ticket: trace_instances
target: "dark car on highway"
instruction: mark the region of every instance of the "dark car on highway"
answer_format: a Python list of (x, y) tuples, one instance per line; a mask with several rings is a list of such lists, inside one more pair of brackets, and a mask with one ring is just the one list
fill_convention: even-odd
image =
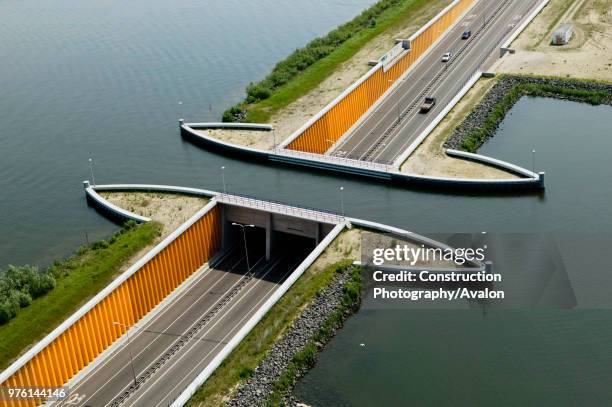
[(420, 107), (420, 111), (421, 113), (425, 113), (429, 112), (436, 102), (436, 98), (434, 97), (426, 97)]
[(472, 35), (471, 30), (466, 30), (468, 31), (464, 31), (462, 35), (462, 39), (467, 39)]

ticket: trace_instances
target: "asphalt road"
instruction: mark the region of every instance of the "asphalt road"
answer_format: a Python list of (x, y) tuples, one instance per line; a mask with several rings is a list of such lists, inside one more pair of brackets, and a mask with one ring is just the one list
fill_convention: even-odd
[[(391, 164), (409, 147), (452, 99), (478, 69), (487, 69), (499, 56), (499, 47), (512, 33), (529, 14), (541, 0), (479, 0), (455, 26), (451, 28), (428, 54), (402, 79), (400, 83), (382, 99), (377, 107), (355, 128), (335, 145), (328, 154), (355, 159)], [(435, 106), (426, 114), (419, 113), (419, 108), (425, 96), (433, 96), (438, 100)], [(463, 41), (460, 36), (466, 30), (472, 30), (472, 38)], [(447, 52), (452, 52), (452, 59), (446, 63), (441, 62), (442, 55)]]
[[(289, 257), (277, 257), (267, 262), (260, 258), (251, 269), (252, 273), (248, 273), (243, 251), (238, 247), (228, 253), (212, 268), (206, 271), (184, 292), (151, 321), (138, 329), (130, 339), (130, 344), (121, 347), (75, 386), (70, 389), (70, 398), (58, 405), (65, 406), (83, 406), (100, 407), (109, 405), (134, 406), (168, 406), (221, 350), (231, 338), (279, 286), (295, 267), (295, 256), (290, 257), (293, 263), (289, 263)], [(135, 375), (142, 383), (134, 390), (134, 376), (130, 362), (130, 353), (133, 360)], [(167, 354), (165, 362), (156, 368), (163, 356)]]

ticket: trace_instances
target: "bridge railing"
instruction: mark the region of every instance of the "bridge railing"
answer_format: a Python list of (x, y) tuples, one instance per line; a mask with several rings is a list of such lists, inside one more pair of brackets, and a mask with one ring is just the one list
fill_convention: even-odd
[(232, 204), (286, 215), (305, 218), (327, 223), (336, 224), (344, 223), (345, 216), (339, 212), (329, 211), (325, 211), (305, 206), (287, 205), (278, 201), (270, 200), (263, 200), (253, 197), (247, 195), (230, 193), (222, 193), (216, 196), (216, 200), (221, 203)]
[(336, 155), (327, 155), (283, 148), (277, 147), (273, 150), (276, 154), (281, 155), (318, 161), (331, 163), (334, 164), (341, 164), (361, 168), (385, 172), (395, 171), (391, 165), (391, 161), (378, 162), (361, 160), (338, 156)]

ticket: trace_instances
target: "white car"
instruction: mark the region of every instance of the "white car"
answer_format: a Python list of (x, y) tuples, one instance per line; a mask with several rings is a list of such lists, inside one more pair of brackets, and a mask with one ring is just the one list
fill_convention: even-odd
[(447, 62), (449, 61), (451, 57), (451, 53), (449, 52), (448, 52), (444, 54), (441, 61), (443, 62)]

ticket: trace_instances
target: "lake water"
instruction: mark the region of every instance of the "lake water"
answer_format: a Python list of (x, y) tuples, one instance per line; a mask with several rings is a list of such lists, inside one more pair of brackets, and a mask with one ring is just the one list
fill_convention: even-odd
[[(454, 201), (440, 204), (446, 217), (435, 226), (458, 224), (464, 229), (493, 231), (497, 242), (513, 242), (503, 247), (490, 247), (509, 262), (517, 261), (525, 267), (538, 264), (545, 251), (516, 245), (515, 231), (530, 243), (545, 240), (555, 245), (567, 279), (566, 286), (576, 299), (575, 309), (557, 309), (553, 306), (540, 307), (525, 303), (506, 309), (424, 309), (376, 309), (367, 297), (361, 311), (351, 318), (322, 354), (317, 365), (297, 386), (297, 396), (307, 403), (318, 406), (370, 406), (374, 405), (463, 406), (602, 406), (612, 404), (611, 384), (612, 349), (609, 345), (612, 329), (609, 292), (612, 285), (612, 273), (607, 255), (612, 241), (612, 215), (608, 203), (612, 194), (612, 168), (607, 157), (611, 148), (612, 108), (546, 99), (523, 98), (510, 112), (496, 136), (483, 146), (479, 152), (514, 162), (529, 168), (533, 165), (531, 150), (536, 149), (536, 168), (548, 170), (546, 194), (538, 197), (509, 198), (438, 198)], [(468, 199), (479, 216), (456, 203)], [(423, 220), (416, 220), (424, 228)], [(525, 272), (518, 268), (510, 271)]]
[[(86, 206), (81, 181), (89, 177), (88, 157), (93, 157), (96, 182), (157, 183), (221, 189), (220, 167), (225, 164), (228, 190), (337, 211), (340, 205), (338, 188), (344, 185), (347, 214), (428, 234), (486, 231), (499, 237), (519, 233), (554, 239), (576, 296), (578, 310), (490, 310), (485, 318), (480, 310), (364, 310), (351, 319), (322, 355), (319, 365), (297, 386), (301, 398), (317, 405), (453, 404), (458, 405), (523, 404), (528, 396), (534, 405), (610, 405), (612, 355), (608, 343), (612, 333), (612, 315), (605, 307), (612, 278), (605, 256), (611, 241), (612, 168), (607, 160), (611, 145), (612, 109), (544, 99), (523, 99), (513, 110), (496, 137), (480, 151), (531, 168), (531, 150), (536, 148), (536, 167), (547, 171), (547, 188), (545, 194), (488, 196), (456, 195), (408, 190), (351, 179), (242, 162), (205, 151), (181, 140), (176, 119), (202, 121), (218, 119), (224, 109), (241, 98), (245, 85), (262, 77), (282, 56), (358, 13), (375, 0), (329, 1), (325, 0), (240, 2), (236, 0), (182, 1), (20, 1), (0, 1), (0, 90), (0, 265), (29, 263), (43, 265), (69, 254), (86, 239), (104, 238), (118, 228)], [(512, 245), (501, 244), (498, 251), (512, 254)]]
[(96, 182), (147, 182), (218, 188), (219, 166), (226, 164), (229, 188), (263, 196), (277, 190), (276, 197), (290, 198), (290, 181), (285, 184), (286, 172), (256, 167), (265, 181), (254, 186), (249, 177), (254, 167), (209, 154), (182, 142), (178, 132), (178, 118), (203, 121), (217, 120), (224, 109), (241, 99), (245, 85), (264, 76), (276, 62), (295, 49), (356, 15), (375, 0), (301, 0), (297, 1), (265, 0), (250, 2), (235, 0), (180, 1), (160, 0), (110, 1), (0, 0), (0, 125), (0, 265), (29, 263), (44, 264), (67, 255), (85, 241), (85, 233), (93, 240), (109, 235), (116, 227), (85, 206), (82, 181), (89, 177), (88, 157), (94, 157)]

